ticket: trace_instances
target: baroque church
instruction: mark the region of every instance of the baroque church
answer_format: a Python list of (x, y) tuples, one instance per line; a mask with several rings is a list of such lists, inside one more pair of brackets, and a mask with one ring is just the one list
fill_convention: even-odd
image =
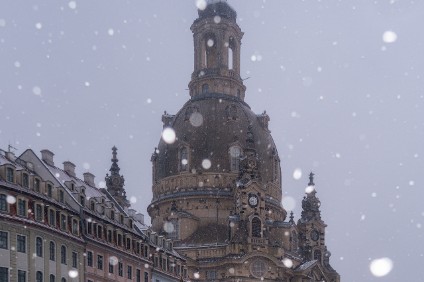
[(112, 282), (231, 281), (235, 282), (268, 281), (296, 282), (313, 281), (340, 282), (340, 276), (330, 265), (330, 253), (325, 243), (326, 225), (321, 217), (319, 201), (312, 172), (302, 203), (302, 213), (296, 223), (292, 211), (289, 216), (282, 205), (282, 195), (280, 159), (268, 126), (270, 119), (266, 113), (254, 114), (245, 100), (246, 89), (240, 76), (240, 56), (243, 33), (236, 22), (237, 14), (226, 2), (210, 1), (191, 26), (194, 42), (194, 68), (189, 85), (190, 98), (175, 116), (165, 113), (162, 117), (164, 127), (162, 137), (151, 158), (153, 198), (147, 210), (151, 218), (151, 227), (144, 223), (144, 215), (131, 208), (124, 187), (125, 181), (118, 164), (117, 148), (113, 147), (110, 171), (106, 176), (104, 187), (96, 187), (94, 174), (86, 171), (81, 178), (76, 175), (74, 163), (66, 160), (60, 168), (51, 151), (42, 149), (40, 158), (29, 148), (18, 157), (10, 150), (0, 150), (0, 282), (37, 282)]
[[(154, 231), (173, 240), (175, 250), (187, 259), (188, 277), (200, 281), (322, 281), (335, 282), (340, 281), (339, 275), (330, 265), (330, 253), (325, 245), (326, 225), (320, 215), (320, 201), (315, 190), (314, 175), (310, 174), (307, 192), (303, 200), (301, 217), (296, 223), (292, 212), (288, 215), (281, 203), (282, 195), (280, 159), (268, 126), (270, 119), (266, 113), (255, 114), (245, 101), (246, 89), (240, 76), (240, 56), (243, 33), (236, 21), (237, 13), (226, 2), (211, 1), (204, 10), (198, 10), (198, 17), (191, 26), (194, 43), (194, 68), (189, 85), (190, 98), (174, 116), (165, 112), (162, 118), (164, 129), (162, 137), (152, 156), (153, 198), (148, 208)], [(171, 132), (175, 139), (164, 136)]]

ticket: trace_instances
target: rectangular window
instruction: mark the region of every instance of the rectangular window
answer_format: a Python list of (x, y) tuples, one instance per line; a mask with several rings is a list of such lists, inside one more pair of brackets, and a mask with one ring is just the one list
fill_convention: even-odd
[(7, 212), (7, 196), (4, 194), (0, 194), (0, 211)]
[(88, 251), (87, 254), (87, 265), (91, 267), (93, 266), (93, 253), (90, 251)]
[(98, 238), (102, 238), (102, 226), (98, 225), (97, 226), (97, 236)]
[(26, 253), (26, 236), (22, 235), (17, 235), (17, 252)]
[(59, 193), (59, 201), (62, 203), (64, 203), (64, 194), (63, 190), (60, 190)]
[[(18, 282), (26, 282), (26, 271), (20, 270), (18, 270)], [(2, 281), (1, 278), (0, 281)]]
[(149, 276), (148, 272), (144, 272), (144, 282), (149, 282)]
[(61, 263), (66, 265), (67, 263), (67, 250), (65, 246), (63, 244), (61, 247)]
[(78, 264), (78, 253), (74, 252), (72, 252), (72, 267), (77, 268)]
[(132, 279), (132, 266), (128, 265), (127, 268), (127, 275), (128, 279)]
[(126, 249), (130, 249), (131, 247), (131, 239), (130, 238), (126, 238)]
[(66, 231), (67, 227), (66, 229), (66, 216), (62, 214), (61, 215), (61, 230)]
[(92, 222), (88, 222), (87, 225), (87, 233), (91, 235), (92, 233)]
[(144, 247), (144, 257), (148, 257), (148, 247), (146, 244)]
[(103, 270), (103, 256), (99, 255), (97, 257), (97, 268), (101, 270)]
[(158, 261), (158, 257), (154, 257), (154, 267), (158, 267), (158, 263), (159, 265)]
[(36, 204), (36, 208), (35, 213), (36, 211), (36, 215), (35, 219), (38, 221), (42, 221), (43, 217), (42, 206), (40, 204)]
[(26, 200), (20, 199), (18, 199), (18, 215), (21, 216), (27, 216)]
[(72, 222), (72, 233), (76, 235), (78, 235), (79, 232), (78, 231), (79, 228), (78, 227), (79, 225), (77, 220), (75, 218)]
[(8, 268), (4, 267), (0, 267), (0, 281), (2, 282), (6, 282), (10, 281), (7, 279), (9, 279)]
[(109, 262), (109, 273), (113, 274), (114, 272), (114, 266), (110, 260)]
[(40, 237), (36, 237), (36, 256), (41, 257), (43, 257), (43, 239)]
[(14, 170), (11, 168), (7, 168), (6, 173), (6, 180), (9, 182), (14, 182)]
[(56, 226), (55, 215), (55, 211), (50, 209), (49, 212), (49, 224), (52, 226)]
[(36, 192), (40, 192), (40, 181), (37, 177), (34, 181), (34, 189)]
[(111, 230), (107, 230), (107, 240), (108, 242), (112, 242), (112, 231)]
[(136, 282), (141, 282), (141, 270), (140, 269), (136, 269)]
[(0, 231), (0, 249), (8, 249), (8, 233), (3, 231)]
[(29, 178), (28, 174), (24, 173), (22, 176), (22, 185), (26, 188), (30, 187), (29, 186)]
[(53, 192), (53, 188), (51, 184), (47, 184), (47, 193), (48, 197), (52, 197)]
[(216, 273), (217, 275), (216, 271), (206, 271), (206, 277), (208, 281), (211, 280), (215, 280), (217, 279), (216, 275), (217, 277)]
[(55, 243), (52, 241), (50, 241), (49, 248), (49, 258), (51, 261), (55, 261)]
[(122, 277), (123, 275), (123, 266), (122, 262), (118, 262), (118, 275)]

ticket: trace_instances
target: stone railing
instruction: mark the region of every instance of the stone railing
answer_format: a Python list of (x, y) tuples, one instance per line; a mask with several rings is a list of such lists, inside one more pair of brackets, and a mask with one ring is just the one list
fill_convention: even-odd
[(266, 245), (267, 243), (267, 239), (263, 238), (251, 238), (250, 241), (251, 244), (258, 245)]
[(173, 176), (171, 176), (161, 180), (161, 181), (153, 186), (154, 199), (158, 198), (160, 195), (178, 192), (179, 191), (183, 192), (185, 191), (206, 189), (215, 188), (232, 189), (235, 185), (236, 175), (232, 174), (213, 174), (215, 173), (208, 174), (204, 173), (199, 175), (200, 174), (190, 174), (186, 173), (188, 174), (184, 174)]

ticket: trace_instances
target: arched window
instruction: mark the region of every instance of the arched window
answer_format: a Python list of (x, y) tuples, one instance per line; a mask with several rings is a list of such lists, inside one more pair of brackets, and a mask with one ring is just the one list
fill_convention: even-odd
[(208, 84), (203, 84), (202, 87), (202, 93), (208, 93), (209, 92), (209, 88)]
[(36, 256), (38, 257), (42, 257), (43, 255), (43, 242), (42, 238), (38, 237), (36, 237)]
[(66, 279), (62, 277), (61, 282), (66, 282), (67, 280)]
[(230, 70), (234, 69), (234, 57), (236, 50), (236, 46), (235, 41), (233, 37), (232, 36), (229, 40), (228, 45), (228, 69)]
[(237, 146), (232, 146), (229, 151), (230, 157), (230, 167), (231, 171), (236, 172), (238, 172), (240, 168), (240, 162), (241, 152), (241, 148)]
[(0, 194), (0, 211), (6, 212), (8, 210), (7, 201), (7, 196), (4, 194)]
[(252, 228), (252, 237), (262, 237), (262, 230), (261, 221), (258, 217), (254, 217), (252, 220), (251, 224)]
[(228, 69), (231, 70), (233, 69), (233, 48), (232, 50), (231, 46), (229, 46), (228, 51)]
[(215, 35), (211, 34), (208, 34), (205, 38), (205, 64), (206, 68), (209, 68), (216, 67), (218, 62), (217, 53), (218, 53), (217, 48), (217, 44)]
[(36, 282), (43, 282), (43, 273), (41, 271), (37, 271), (36, 274)]
[(187, 171), (189, 168), (188, 162), (189, 160), (188, 151), (187, 147), (182, 147), (180, 150), (180, 171)]
[(178, 239), (179, 229), (179, 223), (178, 219), (171, 219), (168, 226), (169, 226), (168, 230), (164, 230), (168, 232), (168, 238), (171, 239), (176, 240)]
[(63, 244), (61, 247), (61, 263), (66, 265), (67, 263), (67, 256), (66, 252), (67, 252), (66, 248)]
[(55, 275), (51, 274), (50, 273), (49, 282), (55, 282)]
[(321, 251), (319, 250), (315, 250), (314, 253), (314, 260), (322, 261), (321, 260)]
[(49, 248), (49, 258), (51, 261), (55, 261), (55, 243), (52, 241), (50, 241)]

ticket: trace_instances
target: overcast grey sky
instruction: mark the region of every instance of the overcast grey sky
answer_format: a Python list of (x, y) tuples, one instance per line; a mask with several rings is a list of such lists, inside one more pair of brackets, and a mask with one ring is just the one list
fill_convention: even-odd
[[(328, 225), (326, 240), (332, 254), (331, 263), (345, 281), (422, 281), (424, 274), (424, 207), (423, 203), (424, 133), (424, 0), (367, 0), (251, 1), (231, 0), (230, 4), (237, 10), (239, 24), (244, 32), (241, 67), (247, 88), (246, 101), (257, 114), (265, 110), (271, 116), (270, 127), (282, 161), (283, 189), (286, 199), (296, 199), (295, 218), (299, 218), (300, 206), (310, 169), (316, 173), (316, 186), (322, 205), (322, 217)], [(144, 213), (151, 198), (151, 171), (150, 156), (159, 140), (162, 128), (161, 115), (164, 110), (175, 114), (189, 97), (187, 87), (193, 67), (193, 49), (190, 25), (197, 16), (195, 1), (77, 0), (2, 0), (0, 4), (0, 148), (7, 149), (8, 143), (17, 148), (16, 155), (31, 147), (37, 153), (44, 148), (54, 152), (57, 167), (69, 159), (76, 164), (78, 175), (88, 170), (96, 175), (96, 183), (101, 182), (110, 166), (111, 146), (117, 145), (120, 169), (126, 179), (127, 195), (137, 199), (133, 206)], [(394, 262), (392, 272), (381, 278), (373, 276), (369, 268), (371, 260), (388, 257)]]

